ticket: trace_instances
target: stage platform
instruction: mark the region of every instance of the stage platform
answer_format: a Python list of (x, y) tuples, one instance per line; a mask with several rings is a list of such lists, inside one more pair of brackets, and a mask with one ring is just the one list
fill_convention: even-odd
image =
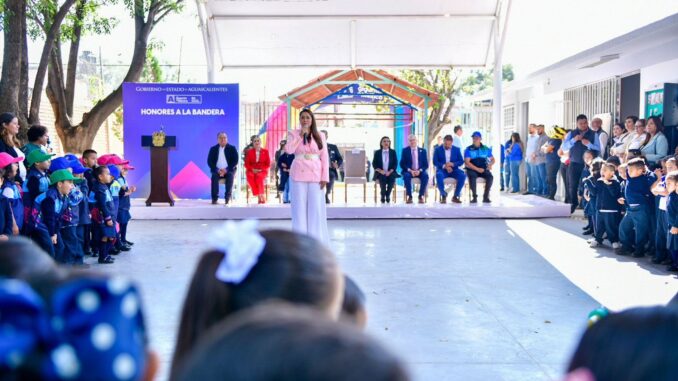
[[(570, 213), (570, 205), (535, 196), (509, 195), (503, 194), (495, 197), (491, 204), (470, 204), (466, 202), (462, 204), (445, 204), (433, 203), (430, 197), (427, 204), (408, 204), (400, 203), (387, 205), (363, 204), (329, 204), (327, 210), (328, 219), (480, 219), (484, 218), (495, 219), (568, 217)], [(133, 201), (132, 215), (134, 219), (145, 220), (217, 220), (254, 218), (264, 220), (273, 220), (290, 219), (290, 208), (288, 204), (281, 204), (276, 201), (262, 205), (254, 204), (235, 204), (227, 206), (222, 203), (215, 205), (206, 200), (176, 200), (174, 208), (167, 205), (154, 205), (148, 208), (140, 198)]]

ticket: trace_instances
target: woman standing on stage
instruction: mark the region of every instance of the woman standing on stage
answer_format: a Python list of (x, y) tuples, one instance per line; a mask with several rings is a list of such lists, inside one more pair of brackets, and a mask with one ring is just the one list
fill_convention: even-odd
[(268, 171), (270, 166), (270, 159), (269, 152), (265, 149), (261, 147), (261, 139), (257, 136), (252, 141), (253, 147), (246, 152), (245, 157), (245, 164), (247, 181), (253, 195), (258, 197), (258, 204), (264, 204), (266, 200), (266, 188), (264, 184), (265, 180), (268, 175)]
[(326, 142), (323, 137), (318, 131), (313, 113), (307, 109), (300, 111), (299, 118), (301, 128), (289, 132), (285, 149), (288, 154), (294, 154), (295, 158), (290, 169), (290, 189), (292, 224), (293, 230), (310, 235), (324, 243), (329, 243), (324, 192), (325, 187), (329, 180), (329, 159)]

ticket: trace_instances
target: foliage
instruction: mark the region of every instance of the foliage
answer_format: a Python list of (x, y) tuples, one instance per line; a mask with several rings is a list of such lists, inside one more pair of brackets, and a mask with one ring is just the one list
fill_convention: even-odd
[[(473, 70), (461, 85), (461, 91), (468, 95), (472, 95), (493, 87), (493, 75), (494, 77), (493, 68), (488, 70)], [(512, 81), (514, 78), (513, 68), (511, 64), (507, 64), (502, 66), (502, 75), (503, 81), (508, 82)]]
[(152, 39), (148, 44), (146, 54), (146, 60), (141, 78), (142, 82), (157, 83), (166, 81), (165, 78), (162, 67), (158, 58), (157, 57), (157, 53), (161, 52), (165, 45), (162, 41)]

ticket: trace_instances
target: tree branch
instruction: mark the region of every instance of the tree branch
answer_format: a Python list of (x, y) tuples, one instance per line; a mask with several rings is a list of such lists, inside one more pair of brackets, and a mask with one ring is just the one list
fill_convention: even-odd
[(65, 83), (66, 107), (69, 117), (73, 116), (74, 99), (75, 89), (76, 72), (78, 61), (79, 44), (81, 39), (82, 31), (82, 21), (84, 17), (86, 0), (80, 0), (76, 7), (75, 14), (76, 22), (74, 23), (73, 38), (70, 44)]

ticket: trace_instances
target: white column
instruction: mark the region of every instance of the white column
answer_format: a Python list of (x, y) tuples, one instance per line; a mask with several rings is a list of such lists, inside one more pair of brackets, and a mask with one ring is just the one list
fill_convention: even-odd
[[(492, 137), (491, 145), (496, 162), (492, 172), (494, 179), (494, 183), (492, 189), (493, 194), (498, 195), (499, 193), (501, 178), (501, 162), (502, 126), (502, 108), (503, 110), (502, 97), (503, 83), (502, 56), (505, 36), (508, 23), (511, 5), (511, 0), (507, 0), (503, 26), (500, 25), (501, 17), (497, 17), (495, 21), (493, 30), (494, 36), (494, 48), (493, 91)], [(503, 28), (500, 34), (500, 27)]]

